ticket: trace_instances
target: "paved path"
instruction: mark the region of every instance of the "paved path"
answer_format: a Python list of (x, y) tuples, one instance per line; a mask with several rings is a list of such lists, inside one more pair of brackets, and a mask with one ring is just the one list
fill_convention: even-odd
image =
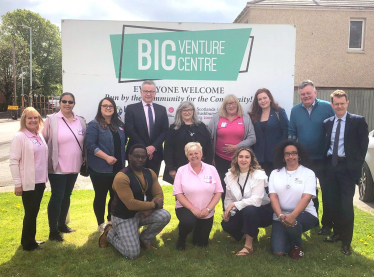
[[(10, 143), (14, 135), (18, 130), (20, 125), (19, 121), (4, 119), (0, 119), (0, 192), (4, 192), (13, 191), (14, 187), (12, 179), (9, 168), (9, 153)], [(356, 187), (356, 191), (354, 199), (354, 205), (361, 209), (369, 212), (374, 215), (374, 202), (370, 203), (365, 203), (359, 200), (358, 186)], [(89, 177), (84, 177), (79, 175), (74, 189), (93, 189), (91, 181)], [(162, 175), (159, 179), (160, 184), (165, 185), (170, 185), (162, 180)], [(163, 162), (161, 167), (160, 172), (164, 173), (164, 164)], [(47, 189), (50, 189), (48, 182)]]

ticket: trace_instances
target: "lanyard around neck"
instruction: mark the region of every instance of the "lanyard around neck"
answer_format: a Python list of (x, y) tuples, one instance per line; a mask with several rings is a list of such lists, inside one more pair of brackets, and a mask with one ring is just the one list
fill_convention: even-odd
[(244, 193), (245, 187), (247, 183), (249, 177), (250, 171), (248, 171), (245, 181), (244, 186), (243, 184), (243, 188), (240, 184), (239, 181), (240, 176), (240, 172), (239, 174), (237, 182), (239, 186), (242, 196), (243, 197), (244, 197)]

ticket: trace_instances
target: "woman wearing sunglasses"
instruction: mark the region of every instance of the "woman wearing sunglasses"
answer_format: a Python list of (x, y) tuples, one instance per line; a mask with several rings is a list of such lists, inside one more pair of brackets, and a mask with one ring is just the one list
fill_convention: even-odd
[(307, 231), (313, 228), (318, 221), (317, 214), (313, 203), (312, 198), (316, 197), (316, 180), (315, 173), (306, 167), (309, 160), (307, 151), (299, 143), (292, 141), (284, 141), (277, 146), (274, 157), (274, 165), (276, 169), (271, 174), (269, 180), (269, 191), (272, 207), (274, 211), (272, 228), (271, 241), (272, 252), (276, 255), (281, 256), (288, 254), (293, 259), (297, 260), (303, 257), (304, 253), (302, 249), (302, 234)]
[(85, 157), (83, 149), (84, 136), (86, 131), (86, 123), (84, 118), (76, 115), (73, 111), (75, 104), (75, 98), (72, 93), (66, 92), (60, 96), (60, 111), (50, 116), (46, 119), (42, 133), (48, 145), (48, 175), (51, 187), (51, 197), (48, 206), (48, 215), (50, 232), (49, 239), (53, 241), (63, 242), (63, 239), (59, 233), (70, 233), (75, 231), (66, 225), (66, 218), (70, 205), (70, 197), (83, 161)]
[(224, 231), (228, 232), (235, 240), (240, 241), (245, 234), (245, 243), (243, 249), (236, 254), (238, 256), (246, 256), (253, 253), (253, 238), (257, 236), (259, 232), (258, 227), (266, 227), (271, 225), (273, 212), (271, 207), (269, 198), (265, 190), (268, 185), (267, 176), (260, 166), (253, 152), (250, 148), (240, 148), (234, 152), (232, 160), (231, 167), (224, 180), (226, 184), (226, 195), (224, 203), (225, 210), (223, 216), (223, 220), (221, 224)]
[[(99, 102), (97, 113), (94, 119), (88, 125), (85, 140), (87, 148), (87, 159), (90, 172), (90, 176), (95, 192), (95, 196), (93, 206), (98, 225), (97, 232), (103, 232), (106, 225), (111, 223), (111, 219), (110, 208), (114, 194), (112, 184), (115, 176), (125, 165), (125, 158), (126, 160), (125, 150), (126, 138), (124, 128), (124, 124), (120, 119), (118, 115), (116, 105), (113, 99), (109, 97), (106, 97)], [(108, 208), (107, 223), (104, 222), (106, 198), (109, 191), (110, 197)]]

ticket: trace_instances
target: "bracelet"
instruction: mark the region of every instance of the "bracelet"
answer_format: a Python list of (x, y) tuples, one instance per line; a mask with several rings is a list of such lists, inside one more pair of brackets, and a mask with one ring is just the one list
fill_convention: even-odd
[(284, 215), (282, 214), (283, 213), (279, 214), (278, 219), (278, 220), (282, 220), (279, 218)]
[(154, 202), (155, 204), (155, 208), (153, 209), (157, 210), (159, 205), (158, 204), (155, 200)]
[(212, 210), (207, 207), (206, 208), (208, 211), (208, 213), (211, 213)]

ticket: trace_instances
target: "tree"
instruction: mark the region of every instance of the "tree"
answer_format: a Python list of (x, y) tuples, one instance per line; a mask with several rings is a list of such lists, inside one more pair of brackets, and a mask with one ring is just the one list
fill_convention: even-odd
[[(17, 75), (17, 83), (20, 83), (21, 73), (21, 66), (29, 67), (29, 44), (30, 38), (29, 30), (19, 25), (25, 25), (32, 28), (33, 79), (33, 92), (47, 96), (59, 94), (61, 86), (62, 76), (61, 40), (59, 27), (39, 15), (28, 10), (17, 9), (2, 16), (2, 21), (0, 27), (0, 71), (6, 73), (5, 77), (0, 79), (0, 87), (7, 98), (13, 93), (13, 81), (8, 79), (9, 71), (9, 62), (12, 58), (9, 51), (12, 39), (16, 42)], [(29, 87), (27, 77), (25, 80), (24, 86)], [(20, 85), (17, 84), (17, 91), (20, 91)], [(5, 68), (8, 63), (8, 69)]]

